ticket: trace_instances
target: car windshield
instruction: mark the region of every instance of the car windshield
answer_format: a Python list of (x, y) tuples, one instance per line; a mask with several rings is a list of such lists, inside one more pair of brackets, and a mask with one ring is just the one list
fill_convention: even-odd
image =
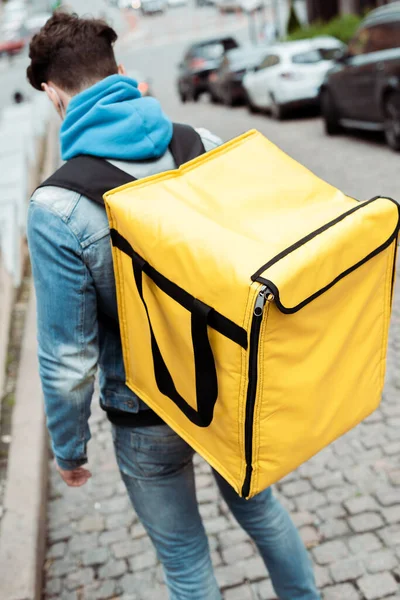
[(193, 52), (195, 56), (201, 57), (210, 60), (214, 60), (222, 57), (223, 53), (238, 47), (237, 42), (232, 38), (227, 38), (203, 44), (199, 46), (195, 47)]
[(338, 48), (317, 48), (319, 49), (314, 49), (304, 52), (296, 54), (292, 56), (292, 62), (295, 64), (315, 64), (320, 62), (325, 61), (333, 60), (338, 52)]
[(197, 48), (195, 54), (209, 60), (217, 59), (221, 57), (224, 52), (224, 48), (222, 43), (213, 43), (215, 44), (210, 44), (202, 46)]
[(256, 49), (247, 49), (245, 50), (235, 50), (229, 53), (229, 61), (231, 70), (238, 70), (250, 68), (257, 66), (265, 55), (265, 50)]

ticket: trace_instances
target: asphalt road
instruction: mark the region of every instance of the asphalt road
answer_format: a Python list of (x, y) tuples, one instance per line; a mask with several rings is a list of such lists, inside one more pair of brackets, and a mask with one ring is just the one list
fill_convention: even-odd
[[(197, 103), (182, 104), (177, 96), (176, 86), (177, 66), (189, 41), (189, 36), (193, 12), (185, 8), (178, 8), (173, 11), (175, 24), (180, 22), (180, 32), (166, 39), (171, 16), (142, 19), (139, 28), (151, 27), (153, 45), (149, 45), (146, 38), (133, 40), (129, 49), (124, 45), (124, 50), (119, 52), (119, 56), (128, 68), (138, 69), (152, 78), (154, 92), (172, 119), (208, 128), (225, 140), (229, 139), (249, 129), (256, 128), (294, 158), (349, 195), (362, 200), (378, 195), (384, 195), (400, 199), (400, 180), (399, 176), (400, 156), (388, 149), (381, 136), (356, 133), (330, 138), (324, 134), (321, 118), (296, 114), (285, 122), (276, 122), (265, 115), (252, 115), (244, 108), (228, 108), (212, 105), (205, 96)], [(231, 22), (231, 27), (237, 37), (244, 41), (248, 39), (247, 20), (236, 17)], [(207, 36), (207, 29), (201, 30), (192, 30), (192, 37)], [(158, 41), (161, 37), (164, 41), (161, 45)]]

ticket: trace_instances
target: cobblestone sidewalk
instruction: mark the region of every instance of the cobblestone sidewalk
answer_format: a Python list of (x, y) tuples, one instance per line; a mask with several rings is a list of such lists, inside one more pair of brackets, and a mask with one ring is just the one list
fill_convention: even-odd
[[(398, 292), (394, 307), (388, 364), (387, 382), (382, 407), (362, 424), (326, 449), (281, 482), (276, 489), (282, 501), (289, 509), (312, 555), (318, 583), (325, 600), (363, 600), (400, 599), (400, 295)], [(48, 516), (48, 549), (45, 567), (45, 599), (76, 600), (168, 600), (161, 569), (149, 540), (129, 505), (113, 456), (109, 426), (98, 407), (94, 405), (91, 424), (93, 437), (90, 447), (90, 463), (94, 477), (81, 489), (67, 488), (60, 480), (52, 464)], [(215, 569), (225, 600), (273, 600), (275, 596), (264, 567), (252, 543), (231, 517), (218, 493), (207, 465), (196, 456), (198, 499), (210, 541)]]

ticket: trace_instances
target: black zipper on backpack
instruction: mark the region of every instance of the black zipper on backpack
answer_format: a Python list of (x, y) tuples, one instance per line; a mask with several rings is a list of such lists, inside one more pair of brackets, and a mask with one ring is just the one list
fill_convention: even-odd
[(242, 497), (247, 498), (250, 492), (251, 480), (253, 468), (252, 463), (253, 425), (258, 376), (258, 350), (260, 334), (265, 305), (268, 299), (273, 299), (273, 295), (267, 286), (262, 286), (255, 302), (250, 335), (249, 352), (249, 361), (248, 384), (246, 404), (245, 431), (245, 446), (246, 474), (242, 489)]

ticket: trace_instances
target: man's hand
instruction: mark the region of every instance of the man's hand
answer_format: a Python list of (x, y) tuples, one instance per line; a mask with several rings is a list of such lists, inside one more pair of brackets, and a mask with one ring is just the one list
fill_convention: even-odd
[(64, 470), (59, 467), (56, 462), (57, 469), (66, 484), (71, 487), (79, 487), (85, 484), (92, 475), (91, 472), (83, 467), (79, 467), (73, 470)]

